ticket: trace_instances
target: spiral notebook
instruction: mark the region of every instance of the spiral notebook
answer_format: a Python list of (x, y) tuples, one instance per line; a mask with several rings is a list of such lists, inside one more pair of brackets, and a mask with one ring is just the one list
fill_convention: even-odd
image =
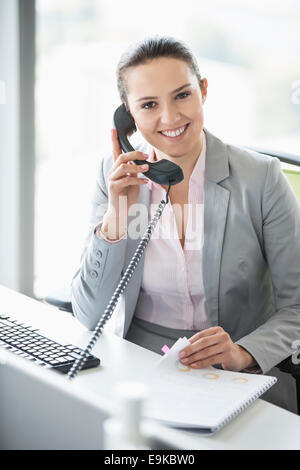
[(214, 433), (232, 420), (266, 391), (277, 382), (276, 377), (254, 374), (226, 371), (212, 367), (201, 369), (193, 369), (182, 364), (178, 358), (178, 352), (183, 349), (186, 345), (190, 344), (186, 338), (180, 338), (169, 351), (160, 360), (148, 378), (149, 398), (145, 407), (145, 416), (159, 421), (174, 427), (183, 428), (195, 428), (204, 433)]

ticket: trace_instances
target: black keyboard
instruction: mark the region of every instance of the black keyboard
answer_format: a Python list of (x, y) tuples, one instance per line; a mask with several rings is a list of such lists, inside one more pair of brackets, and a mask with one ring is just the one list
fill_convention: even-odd
[[(83, 350), (73, 345), (62, 345), (38, 333), (37, 330), (16, 321), (9, 317), (4, 315), (0, 315), (0, 347), (4, 348), (22, 357), (32, 361), (46, 368), (55, 370), (62, 373), (68, 373), (68, 372), (78, 357), (79, 358)], [(100, 363), (100, 359), (90, 354), (81, 369), (86, 369), (98, 366)]]

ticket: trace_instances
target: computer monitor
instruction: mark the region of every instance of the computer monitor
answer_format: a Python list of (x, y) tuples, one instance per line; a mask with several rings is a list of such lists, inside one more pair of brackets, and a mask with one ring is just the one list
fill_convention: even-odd
[[(47, 370), (0, 347), (0, 450), (7, 450), (37, 450), (41, 449), (46, 450), (69, 450), (76, 449), (80, 450), (99, 449), (104, 449), (103, 426), (105, 420), (115, 412), (115, 403), (78, 385), (75, 380), (69, 381), (66, 376), (53, 371)], [(198, 439), (187, 434), (164, 426), (152, 420), (144, 420), (143, 425), (144, 432), (147, 436), (150, 449), (174, 449), (181, 450), (207, 448), (207, 446), (199, 443)]]
[(68, 381), (67, 377), (56, 372), (47, 370), (0, 348), (0, 449), (103, 449), (102, 423), (112, 413), (112, 404), (103, 398), (77, 386), (76, 381), (72, 382)]

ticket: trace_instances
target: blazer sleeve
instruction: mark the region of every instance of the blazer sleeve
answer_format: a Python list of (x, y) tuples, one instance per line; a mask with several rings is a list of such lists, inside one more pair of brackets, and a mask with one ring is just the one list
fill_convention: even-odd
[(236, 342), (250, 352), (256, 360), (264, 374), (294, 352), (293, 343), (300, 339), (300, 207), (297, 202), (294, 193), (281, 169), (279, 159), (274, 158), (270, 161), (267, 174), (262, 202), (263, 234), (265, 255), (270, 271), (273, 287), (276, 309), (266, 322), (249, 334)]
[(101, 222), (107, 210), (108, 204), (108, 193), (104, 173), (105, 159), (102, 159), (96, 183), (96, 188), (92, 204), (92, 208), (90, 218), (90, 225), (83, 252), (81, 256), (80, 267), (73, 277), (71, 284), (71, 297), (73, 312), (75, 317), (90, 330), (94, 329), (105, 310), (120, 280), (125, 260), (125, 256), (127, 241), (127, 237), (122, 238), (119, 242), (114, 243), (98, 238), (95, 234), (95, 229)]

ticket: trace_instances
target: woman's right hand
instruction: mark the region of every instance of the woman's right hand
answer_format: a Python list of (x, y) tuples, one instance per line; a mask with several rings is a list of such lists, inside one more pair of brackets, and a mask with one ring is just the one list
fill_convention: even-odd
[[(119, 142), (116, 129), (112, 129), (111, 133), (114, 163), (111, 169), (108, 173), (108, 208), (103, 220), (103, 230), (108, 237), (112, 239), (118, 238), (124, 233), (127, 221), (128, 213), (130, 208), (138, 199), (140, 186), (148, 182), (147, 178), (139, 178), (138, 173), (146, 172), (149, 168), (147, 161), (148, 155), (138, 151), (123, 153)], [(134, 164), (132, 160), (145, 160), (146, 167)]]
[[(138, 177), (138, 173), (146, 172), (149, 168), (149, 166), (146, 161), (149, 156), (138, 151), (123, 153), (117, 137), (117, 131), (112, 128), (111, 135), (112, 139), (113, 157), (114, 163), (112, 168), (108, 173), (108, 197), (109, 195), (108, 205), (109, 211), (114, 210), (118, 214), (120, 207), (120, 197), (122, 196), (127, 198), (127, 212), (130, 208), (137, 201), (139, 194), (139, 187), (149, 181), (147, 179)], [(143, 166), (134, 164), (132, 160), (145, 160), (145, 168)]]

